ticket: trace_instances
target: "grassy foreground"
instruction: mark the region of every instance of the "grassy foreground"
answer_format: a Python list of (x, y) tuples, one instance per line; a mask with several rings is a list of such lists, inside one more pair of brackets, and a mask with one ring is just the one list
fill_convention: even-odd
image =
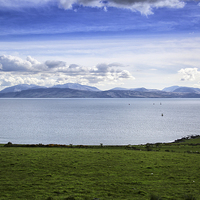
[(49, 147), (5, 147), (1, 144), (0, 151), (0, 199), (17, 199), (66, 200), (118, 200), (156, 200), (160, 199), (181, 200), (200, 199), (200, 138), (182, 140), (168, 144), (150, 144), (134, 146), (89, 146)]

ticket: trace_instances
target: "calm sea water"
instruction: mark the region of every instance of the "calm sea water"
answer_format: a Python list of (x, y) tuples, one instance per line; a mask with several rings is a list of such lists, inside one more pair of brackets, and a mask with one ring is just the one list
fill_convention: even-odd
[(141, 144), (155, 142), (164, 142), (173, 141), (184, 136), (191, 135), (200, 134), (200, 99), (0, 99), (0, 143), (5, 143), (9, 142), (21, 144), (36, 144), (40, 143), (47, 144), (90, 144), (96, 145), (102, 143), (108, 145)]

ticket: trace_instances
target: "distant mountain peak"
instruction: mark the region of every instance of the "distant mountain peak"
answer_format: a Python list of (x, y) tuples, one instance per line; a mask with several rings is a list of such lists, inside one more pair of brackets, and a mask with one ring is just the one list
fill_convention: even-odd
[(179, 86), (173, 86), (165, 88), (161, 91), (169, 92), (184, 93), (200, 93), (200, 89), (198, 88), (189, 87)]
[(186, 93), (200, 93), (200, 89), (199, 88), (185, 87), (180, 87), (176, 89), (172, 92)]
[(55, 88), (66, 88), (78, 90), (91, 91), (100, 91), (98, 88), (90, 86), (78, 84), (79, 83), (68, 83), (61, 85), (56, 85), (52, 87)]
[[(67, 84), (60, 85), (56, 85), (52, 87), (49, 88), (66, 88), (78, 90), (89, 91), (101, 91), (98, 88), (85, 85), (83, 85), (76, 83), (65, 83)], [(6, 88), (1, 91), (0, 92), (1, 93), (18, 92), (22, 92), (20, 91), (31, 89), (46, 88), (46, 87), (36, 85), (32, 84), (28, 85), (29, 84), (20, 84), (18, 85), (17, 85), (9, 87)]]
[(115, 87), (115, 88), (110, 89), (112, 90), (128, 90), (130, 89), (119, 87)]
[(139, 88), (136, 88), (130, 89), (134, 91), (144, 92), (148, 92), (149, 90), (143, 87)]
[(178, 86), (169, 86), (171, 87), (167, 87), (162, 90), (163, 91), (168, 92), (172, 92), (178, 88), (180, 87)]

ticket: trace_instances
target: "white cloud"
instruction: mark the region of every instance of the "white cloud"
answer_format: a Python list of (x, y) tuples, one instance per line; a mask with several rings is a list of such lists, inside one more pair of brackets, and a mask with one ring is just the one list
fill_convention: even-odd
[(148, 15), (153, 14), (152, 8), (161, 8), (165, 7), (176, 8), (183, 8), (185, 5), (185, 3), (179, 0), (110, 0), (108, 5), (112, 7), (115, 7), (129, 9), (133, 11), (138, 11), (145, 15)]
[(37, 72), (39, 69), (39, 71), (44, 70), (48, 67), (44, 65), (39, 62), (35, 59), (30, 56), (28, 56), (26, 60), (24, 60), (18, 57), (9, 55), (3, 55), (1, 56), (0, 57), (0, 70), (3, 71), (13, 71), (30, 72)]
[(182, 69), (177, 72), (182, 75), (182, 76), (181, 80), (184, 81), (194, 81), (196, 79), (195, 76), (195, 75), (200, 74), (200, 71), (199, 73), (198, 68), (184, 68), (186, 69)]
[(124, 9), (129, 9), (133, 11), (138, 11), (145, 15), (153, 14), (152, 8), (161, 8), (165, 7), (176, 8), (183, 8), (185, 4), (186, 3), (182, 0), (109, 0), (105, 1), (99, 0), (42, 0), (44, 1), (38, 0), (0, 0), (0, 8), (7, 7), (16, 8), (45, 6), (48, 2), (53, 4), (57, 3), (59, 8), (62, 8), (68, 10), (68, 9), (72, 9), (75, 4), (83, 6), (92, 7), (94, 7), (103, 8), (106, 12), (108, 7), (114, 7)]
[(47, 68), (58, 68), (62, 67), (62, 68), (66, 66), (66, 63), (62, 61), (49, 60), (45, 62), (45, 65), (49, 67)]
[(185, 4), (183, 1), (179, 0), (109, 0), (105, 1), (95, 0), (58, 0), (59, 2), (59, 6), (61, 9), (61, 7), (65, 9), (72, 9), (72, 8), (74, 4), (78, 4), (84, 6), (94, 7), (98, 7), (102, 8), (106, 11), (107, 11), (107, 7), (114, 7), (124, 9), (129, 9), (135, 12), (136, 11), (138, 11), (145, 15), (148, 15), (153, 14), (152, 8), (161, 8), (165, 7), (176, 8), (182, 8), (186, 5)]
[(119, 74), (119, 78), (126, 79), (128, 79), (133, 78), (129, 71), (125, 70), (121, 71)]
[(1, 70), (4, 71), (27, 71), (31, 70), (32, 66), (31, 62), (30, 62), (26, 60), (22, 60), (21, 58), (13, 56), (7, 55), (9, 56), (3, 55), (1, 57), (0, 55)]
[(100, 82), (104, 82), (108, 84), (112, 82), (116, 82), (134, 78), (129, 71), (125, 70), (121, 70), (120, 67), (125, 68), (120, 64), (113, 63), (109, 64), (98, 64), (93, 67), (86, 67), (74, 64), (68, 65), (65, 61), (52, 60), (48, 60), (43, 63), (41, 63), (35, 59), (30, 56), (28, 56), (26, 60), (24, 60), (18, 57), (14, 56), (6, 55), (2, 55), (4, 56), (0, 56), (0, 80), (1, 86), (7, 86), (21, 84), (35, 84), (45, 86), (49, 86), (57, 84), (62, 84), (70, 82), (75, 82), (87, 84), (99, 84)]
[(30, 75), (24, 74), (20, 74), (16, 73), (14, 74), (10, 72), (8, 72), (6, 73), (0, 74), (0, 85), (2, 89), (9, 86), (12, 86), (20, 84), (34, 84), (44, 86), (51, 86), (55, 81), (51, 79), (47, 79), (45, 80), (33, 74), (34, 75), (28, 74)]
[(78, 4), (83, 6), (94, 7), (104, 7), (104, 5), (103, 1), (97, 0), (58, 0), (59, 4), (59, 6), (65, 9), (72, 9), (72, 8), (74, 4)]
[(59, 8), (70, 9), (72, 9), (74, 3), (76, 3), (76, 0), (66, 0), (68, 1), (64, 0), (60, 0), (58, 1), (59, 5)]
[(32, 64), (42, 64), (39, 62), (35, 59), (30, 56), (28, 56), (26, 60), (30, 62)]

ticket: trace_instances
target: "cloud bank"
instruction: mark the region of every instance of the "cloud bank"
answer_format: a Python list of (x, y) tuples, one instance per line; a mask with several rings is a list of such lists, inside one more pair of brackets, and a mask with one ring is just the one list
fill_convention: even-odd
[(185, 6), (185, 2), (184, 2), (180, 0), (109, 0), (105, 1), (95, 0), (59, 0), (59, 7), (61, 8), (68, 9), (72, 9), (73, 7), (73, 5), (77, 4), (83, 6), (95, 7), (104, 8), (106, 11), (108, 7), (112, 7), (124, 9), (129, 9), (132, 11), (138, 11), (143, 14), (146, 15), (154, 14), (153, 13), (152, 8), (161, 8), (165, 7), (174, 8), (182, 8)]
[(33, 6), (31, 7), (43, 6), (48, 4), (57, 5), (59, 8), (67, 10), (69, 9), (73, 9), (74, 4), (75, 5), (87, 7), (92, 7), (103, 8), (106, 12), (108, 7), (113, 7), (121, 9), (128, 9), (134, 12), (138, 11), (142, 14), (147, 15), (153, 14), (153, 9), (156, 8), (162, 8), (166, 7), (171, 8), (182, 8), (185, 6), (185, 2), (182, 0), (42, 0), (44, 1), (36, 0), (0, 0), (0, 7), (9, 7), (13, 8), (28, 7)]
[(186, 69), (182, 69), (177, 72), (182, 75), (181, 81), (193, 81), (197, 78), (194, 76), (199, 75), (200, 75), (200, 71), (199, 73), (198, 68), (184, 68)]
[(62, 84), (70, 82), (85, 84), (96, 85), (105, 83), (106, 84), (111, 84), (128, 79), (134, 79), (130, 72), (126, 70), (120, 68), (125, 68), (120, 64), (113, 63), (109, 64), (100, 63), (93, 67), (87, 67), (74, 64), (68, 65), (65, 61), (52, 60), (48, 60), (43, 63), (40, 62), (30, 56), (29, 56), (24, 60), (18, 57), (9, 55), (2, 55), (0, 58), (0, 85), (5, 87), (6, 86), (10, 86), (18, 84), (35, 84), (45, 86), (50, 86), (58, 84)]

